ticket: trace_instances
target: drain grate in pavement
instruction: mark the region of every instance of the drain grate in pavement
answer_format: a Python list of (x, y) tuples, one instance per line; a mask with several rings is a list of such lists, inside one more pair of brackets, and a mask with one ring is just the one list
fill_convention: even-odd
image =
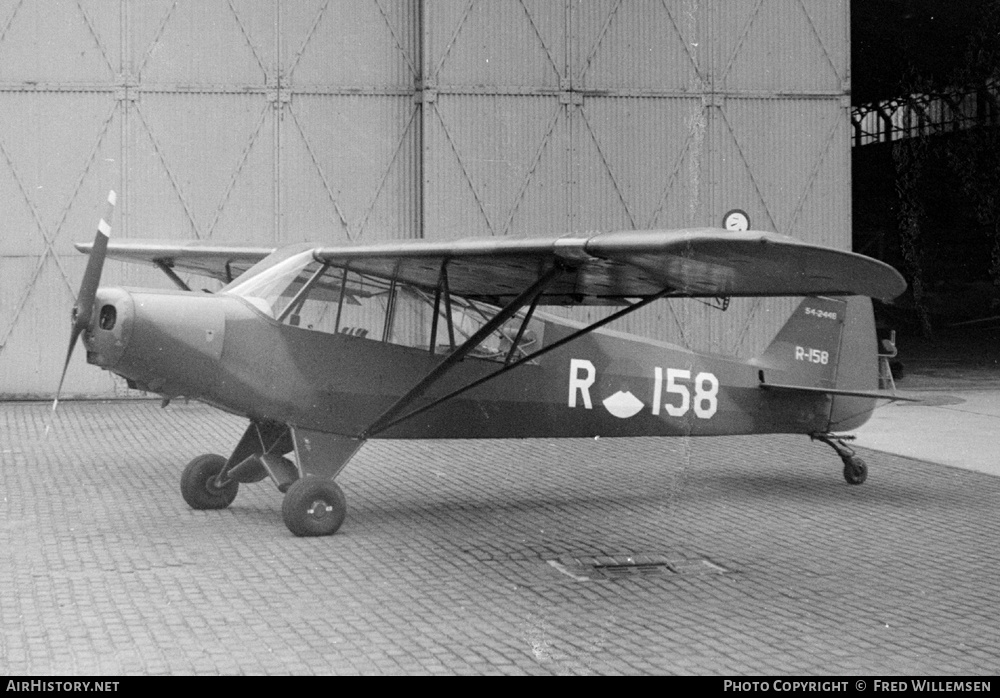
[(578, 581), (588, 581), (594, 579), (617, 579), (640, 576), (669, 574), (683, 575), (720, 574), (731, 571), (705, 557), (680, 556), (649, 554), (625, 554), (612, 556), (574, 557), (565, 556), (555, 560), (549, 560), (548, 564), (561, 573)]
[(593, 565), (593, 571), (604, 576), (613, 578), (645, 574), (655, 574), (675, 571), (666, 563), (648, 563), (644, 564), (627, 564)]

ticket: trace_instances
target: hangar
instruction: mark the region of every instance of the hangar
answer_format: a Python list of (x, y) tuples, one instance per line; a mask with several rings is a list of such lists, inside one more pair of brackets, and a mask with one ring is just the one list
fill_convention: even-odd
[[(670, 0), (442, 0), (316, 0), (288, 3), (266, 0), (86, 1), (2, 0), (0, 11), (0, 199), (4, 202), (0, 249), (0, 393), (9, 399), (52, 396), (67, 338), (66, 317), (85, 262), (71, 242), (89, 239), (100, 204), (111, 187), (121, 193), (114, 234), (131, 238), (197, 239), (264, 244), (551, 234), (575, 231), (718, 226), (732, 209), (744, 210), (754, 227), (842, 248), (851, 246), (851, 3), (847, 0), (734, 0), (723, 3)], [(726, 311), (693, 301), (670, 301), (635, 317), (625, 329), (699, 349), (745, 356), (758, 352), (788, 316), (791, 300), (735, 299)], [(77, 356), (63, 392), (69, 396), (110, 397), (128, 393), (106, 373), (87, 369)], [(108, 265), (108, 284), (168, 285), (157, 273)]]
[(933, 352), (944, 354), (958, 350), (978, 355), (996, 343), (991, 338), (1000, 308), (1000, 201), (996, 196), (1000, 182), (1000, 4), (994, 0), (945, 3), (934, 0), (894, 0), (890, 2), (852, 3), (853, 248), (896, 265), (909, 279), (912, 290), (885, 312), (885, 320), (918, 338), (934, 336)]

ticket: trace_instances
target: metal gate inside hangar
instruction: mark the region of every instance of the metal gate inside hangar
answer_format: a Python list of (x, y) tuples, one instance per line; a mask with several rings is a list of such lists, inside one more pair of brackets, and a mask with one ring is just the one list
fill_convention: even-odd
[[(483, 235), (549, 235), (574, 231), (717, 225), (730, 207), (747, 210), (754, 226), (840, 247), (850, 242), (849, 2), (816, 0), (296, 0), (0, 0), (0, 265), (0, 397), (51, 397), (68, 337), (66, 319), (86, 260), (71, 243), (89, 239), (108, 188), (120, 191), (113, 234), (133, 238), (195, 239), (273, 244), (312, 240), (328, 243), (413, 238), (443, 239)], [(746, 356), (760, 350), (788, 315), (788, 301), (734, 300), (726, 314), (690, 301), (662, 303), (630, 319), (624, 329), (696, 348)], [(124, 387), (75, 358), (63, 392), (78, 396), (122, 396)], [(108, 264), (105, 283), (166, 286), (158, 272)]]

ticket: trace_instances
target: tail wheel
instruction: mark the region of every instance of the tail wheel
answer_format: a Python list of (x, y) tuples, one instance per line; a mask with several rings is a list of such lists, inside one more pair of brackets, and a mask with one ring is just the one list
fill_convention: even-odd
[(844, 457), (844, 478), (849, 484), (856, 485), (862, 484), (866, 481), (868, 473), (867, 465), (862, 459), (855, 456)]
[(331, 535), (339, 529), (346, 516), (346, 498), (340, 487), (334, 481), (308, 476), (294, 482), (286, 492), (282, 506), (282, 513), (284, 521), (289, 530), (297, 536), (322, 536)]
[(227, 463), (227, 459), (217, 454), (204, 454), (191, 461), (186, 467), (181, 478), (181, 492), (184, 499), (193, 509), (200, 510), (223, 509), (229, 506), (237, 495), (239, 483), (233, 479), (221, 487), (216, 486), (216, 479)]

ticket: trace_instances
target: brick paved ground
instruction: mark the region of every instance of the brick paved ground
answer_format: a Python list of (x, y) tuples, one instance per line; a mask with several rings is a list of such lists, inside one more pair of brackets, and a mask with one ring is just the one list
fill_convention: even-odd
[[(192, 512), (179, 497), (179, 475), (185, 463), (199, 453), (230, 450), (243, 430), (243, 422), (205, 407), (138, 402), (64, 403), (52, 433), (44, 440), (47, 404), (0, 403), (0, 674), (402, 674), (995, 674), (1000, 666), (1000, 479), (872, 452), (868, 484), (846, 486), (833, 450), (802, 438), (729, 438), (701, 440), (386, 442), (368, 444), (339, 479), (348, 495), (349, 519), (336, 537), (295, 539), (281, 521), (281, 495), (267, 482), (242, 487), (234, 506), (222, 512)], [(627, 564), (629, 556), (646, 567), (594, 568), (594, 564)]]

